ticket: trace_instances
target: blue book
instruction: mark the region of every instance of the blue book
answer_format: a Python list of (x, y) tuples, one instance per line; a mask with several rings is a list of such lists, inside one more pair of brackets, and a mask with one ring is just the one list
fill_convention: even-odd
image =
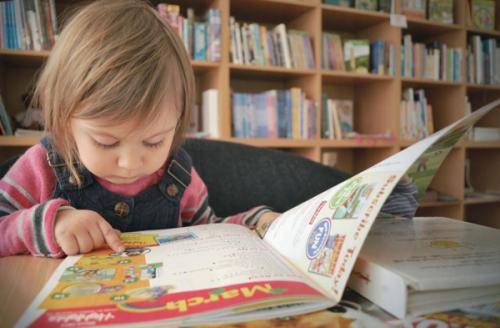
[(268, 124), (267, 120), (266, 101), (266, 97), (265, 93), (255, 94), (256, 102), (256, 108), (254, 108), (255, 118), (256, 127), (255, 128), (256, 134), (255, 132), (255, 137), (260, 138), (267, 138), (268, 134)]
[(232, 98), (232, 115), (233, 133), (233, 137), (237, 138), (241, 138), (242, 136), (241, 114), (241, 97), (239, 93), (233, 93)]
[(281, 138), (285, 138), (286, 136), (286, 125), (285, 104), (285, 91), (281, 90), (277, 90), (277, 102), (278, 130), (278, 137)]
[(293, 120), (292, 113), (291, 90), (285, 90), (285, 114), (286, 120), (285, 118), (286, 128), (286, 133), (285, 137), (291, 139), (292, 137), (292, 129), (293, 123), (292, 125)]
[(205, 61), (206, 59), (207, 41), (206, 43), (207, 30), (206, 23), (202, 22), (195, 22), (194, 25), (194, 59), (196, 60)]

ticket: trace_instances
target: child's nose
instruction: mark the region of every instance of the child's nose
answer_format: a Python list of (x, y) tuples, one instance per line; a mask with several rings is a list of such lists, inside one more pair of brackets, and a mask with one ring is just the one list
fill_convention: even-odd
[(118, 166), (121, 168), (129, 170), (134, 170), (138, 169), (142, 166), (143, 162), (142, 160), (142, 156), (139, 151), (130, 149), (132, 150), (124, 150), (124, 151), (120, 153), (118, 160)]

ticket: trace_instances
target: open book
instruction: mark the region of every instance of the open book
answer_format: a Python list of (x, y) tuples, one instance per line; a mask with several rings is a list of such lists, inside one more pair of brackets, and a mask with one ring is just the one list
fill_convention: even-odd
[[(67, 257), (53, 274), (49, 281), (20, 319), (17, 326), (42, 326), (135, 325), (191, 325), (216, 322), (225, 323), (284, 316), (303, 313), (330, 307), (340, 301), (350, 274), (372, 224), (386, 199), (402, 176), (418, 167), (419, 159), (426, 158), (430, 166), (437, 168), (461, 136), (482, 116), (500, 104), (497, 100), (444, 129), (284, 213), (272, 223), (263, 241), (245, 227), (228, 224), (220, 224), (121, 234), (128, 249), (120, 254), (107, 250), (100, 250), (84, 255)], [(428, 186), (433, 176), (415, 177), (420, 192)]]

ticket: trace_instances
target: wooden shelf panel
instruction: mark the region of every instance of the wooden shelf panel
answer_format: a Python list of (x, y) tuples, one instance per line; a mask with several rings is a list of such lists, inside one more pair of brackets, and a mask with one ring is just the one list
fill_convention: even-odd
[(0, 49), (0, 60), (5, 62), (10, 65), (25, 66), (40, 66), (48, 57), (50, 53), (49, 51), (20, 50), (6, 49)]
[(401, 77), (401, 82), (402, 80), (403, 87), (459, 87), (463, 85), (461, 82), (445, 81), (441, 80), (437, 80), (425, 78), (419, 78)]
[(452, 32), (460, 31), (462, 28), (462, 26), (455, 24), (448, 24), (430, 21), (426, 19), (421, 19), (409, 17), (408, 16), (407, 21), (408, 29), (403, 30), (403, 34), (409, 33), (413, 35), (422, 36), (432, 36), (438, 34), (442, 34)]
[(484, 195), (486, 196), (465, 198), (464, 203), (466, 205), (472, 205), (485, 204), (496, 203), (500, 203), (500, 196), (490, 195), (491, 196), (486, 195)]
[(354, 31), (366, 28), (375, 25), (383, 23), (388, 23), (390, 18), (389, 14), (380, 12), (361, 10), (358, 9), (325, 4), (321, 6), (322, 10), (323, 23), (323, 27), (325, 30), (344, 31)]
[(256, 139), (234, 138), (229, 138), (227, 139), (221, 139), (219, 140), (230, 142), (243, 144), (257, 147), (280, 148), (308, 148), (317, 146), (317, 141), (314, 139)]
[(456, 201), (426, 201), (419, 204), (419, 208), (442, 207), (445, 207), (459, 205), (460, 203), (458, 200)]
[[(27, 66), (40, 65), (49, 57), (50, 51), (15, 50), (9, 49), (0, 49), (0, 59), (10, 64), (14, 65)], [(214, 69), (219, 68), (221, 64), (218, 62), (213, 62), (192, 60), (191, 62), (194, 72), (205, 72)]]
[(253, 21), (269, 23), (273, 24), (286, 23), (294, 20), (301, 16), (307, 12), (314, 9), (316, 5), (310, 1), (284, 0), (239, 0), (235, 1), (230, 1), (230, 15), (235, 17), (236, 20)]
[(0, 146), (3, 147), (28, 147), (32, 146), (38, 142), (40, 140), (41, 136), (0, 136)]
[(365, 83), (384, 82), (393, 81), (395, 77), (388, 75), (380, 75), (365, 73), (359, 73), (337, 70), (327, 71), (329, 70), (322, 70), (321, 74), (322, 76), (322, 80), (327, 83), (341, 84), (345, 84), (350, 85), (356, 83)]
[(500, 84), (498, 85), (491, 85), (481, 84), (467, 83), (466, 86), (468, 91), (496, 91), (500, 92)]
[(472, 141), (467, 141), (465, 144), (467, 149), (499, 149), (500, 147), (500, 141), (484, 141), (480, 142)]
[(316, 74), (316, 70), (306, 69), (300, 69), (268, 66), (256, 66), (236, 64), (229, 64), (230, 72), (232, 77), (247, 78), (257, 78), (266, 80), (270, 80), (288, 78), (292, 78), (308, 76), (312, 76)]
[(199, 73), (207, 72), (208, 71), (219, 68), (222, 65), (218, 62), (198, 61), (192, 60), (191, 62), (194, 72)]
[(467, 33), (472, 34), (478, 34), (483, 36), (490, 37), (500, 38), (500, 31), (496, 30), (488, 30), (480, 29), (472, 27), (467, 27), (466, 29)]
[(256, 139), (234, 138), (220, 140), (231, 142), (244, 144), (259, 147), (282, 148), (311, 148), (315, 147), (326, 148), (389, 148), (395, 145), (395, 141), (375, 140), (366, 140), (362, 141), (350, 140), (339, 140), (317, 139)]

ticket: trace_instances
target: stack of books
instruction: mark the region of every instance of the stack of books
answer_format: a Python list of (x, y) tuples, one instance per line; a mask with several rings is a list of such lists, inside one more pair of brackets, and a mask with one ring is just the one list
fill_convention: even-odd
[(259, 93), (240, 93), (236, 92), (232, 94), (232, 114), (233, 136), (237, 138), (279, 138), (310, 139), (316, 137), (316, 120), (317, 104), (312, 100), (307, 98), (305, 93), (299, 88), (291, 88), (287, 90), (271, 90)]
[(452, 48), (441, 42), (421, 43), (413, 43), (411, 35), (405, 35), (401, 49), (401, 74), (403, 77), (418, 78), (426, 78), (436, 80), (443, 80), (457, 82), (462, 81), (462, 73), (461, 64), (463, 56), (463, 52), (461, 48)]
[(293, 30), (287, 30), (285, 24), (280, 24), (271, 29), (265, 26), (254, 23), (239, 23), (232, 16), (230, 19), (230, 30), (231, 42), (230, 46), (231, 62), (235, 64), (239, 64), (265, 66), (276, 66), (288, 68), (311, 69), (315, 68), (314, 57), (309, 34), (305, 31)]
[(395, 50), (393, 45), (383, 40), (376, 40), (372, 42), (366, 39), (346, 39), (343, 44), (340, 36), (335, 33), (322, 33), (322, 68), (328, 70), (343, 70), (384, 75), (395, 75)]
[(485, 38), (481, 39), (481, 37), (477, 35), (471, 37), (470, 43), (467, 48), (466, 57), (467, 63), (466, 61), (467, 80), (469, 83), (484, 84), (500, 84), (500, 52), (499, 45), (497, 45), (497, 40), (493, 38)]
[(346, 138), (354, 133), (354, 107), (352, 99), (329, 99), (325, 92), (322, 97), (322, 137), (328, 139), (333, 139), (340, 140)]
[(166, 22), (170, 24), (182, 39), (185, 46), (192, 59), (196, 60), (216, 62), (221, 60), (221, 19), (220, 10), (215, 8), (209, 8), (203, 21), (195, 21), (194, 9), (187, 8), (185, 17), (180, 14), (180, 6), (162, 3), (157, 5), (157, 9), (160, 15), (164, 18)]
[(413, 88), (409, 88), (403, 91), (403, 100), (401, 101), (400, 124), (400, 130), (401, 138), (407, 140), (421, 139), (431, 135), (434, 131), (432, 107), (426, 98), (425, 91), (421, 89), (414, 91)]
[(38, 51), (51, 49), (57, 38), (57, 18), (55, 6), (55, 0), (34, 0), (12, 1), (4, 1), (0, 2), (0, 48), (27, 50), (34, 50)]

